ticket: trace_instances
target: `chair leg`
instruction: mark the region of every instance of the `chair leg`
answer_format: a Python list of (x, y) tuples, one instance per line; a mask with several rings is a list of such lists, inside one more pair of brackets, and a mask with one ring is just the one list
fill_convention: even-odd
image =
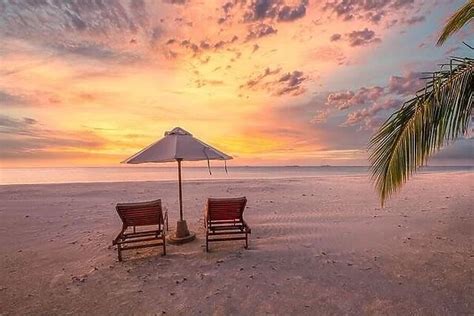
[(117, 245), (118, 255), (118, 259), (120, 263), (122, 261), (122, 257), (121, 250), (122, 252), (121, 246), (120, 244)]
[(166, 253), (166, 239), (164, 233), (162, 238), (163, 240), (163, 254), (165, 257)]
[(245, 243), (245, 249), (248, 249), (248, 233), (246, 233), (245, 236), (246, 236)]
[(209, 252), (209, 248), (208, 243), (209, 245), (208, 238), (208, 232), (206, 229), (206, 252)]

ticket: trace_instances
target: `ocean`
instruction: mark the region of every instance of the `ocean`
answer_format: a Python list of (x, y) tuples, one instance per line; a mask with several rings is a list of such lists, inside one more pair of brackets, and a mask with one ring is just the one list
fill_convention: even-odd
[[(116, 167), (98, 167), (44, 168), (0, 168), (0, 185), (17, 184), (76, 183), (103, 182), (148, 181), (168, 181), (177, 179), (177, 167), (134, 166), (121, 165)], [(233, 166), (228, 166), (227, 174), (223, 166), (215, 166), (211, 168), (212, 175), (207, 167), (184, 167), (182, 173), (183, 180), (211, 180), (234, 179), (291, 178), (312, 177), (334, 175), (365, 175), (370, 176), (368, 166)], [(474, 172), (474, 166), (429, 166), (422, 169), (420, 173), (457, 172)]]

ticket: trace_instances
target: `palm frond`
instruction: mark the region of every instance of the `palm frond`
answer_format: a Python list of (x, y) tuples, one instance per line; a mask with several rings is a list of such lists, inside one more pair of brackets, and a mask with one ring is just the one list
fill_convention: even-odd
[(471, 20), (474, 16), (474, 0), (468, 0), (468, 2), (449, 18), (438, 40), (437, 45), (439, 46), (443, 44), (449, 37), (460, 29)]
[(424, 88), (417, 92), (416, 96), (403, 104), (401, 108), (390, 116), (372, 138), (369, 144), (372, 179), (380, 196), (383, 205), (386, 199), (394, 192), (399, 189), (418, 168), (426, 164), (428, 157), (445, 145), (461, 135), (467, 132), (471, 118), (474, 96), (474, 59), (453, 57), (448, 65), (442, 66), (441, 70), (431, 74)]

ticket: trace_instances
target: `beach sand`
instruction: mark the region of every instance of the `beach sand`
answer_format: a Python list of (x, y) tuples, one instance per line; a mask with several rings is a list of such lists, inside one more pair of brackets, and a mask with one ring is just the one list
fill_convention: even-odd
[[(0, 186), (0, 314), (37, 314), (60, 315), (72, 314), (171, 315), (262, 315), (267, 314), (290, 315), (337, 315), (341, 314), (394, 315), (453, 315), (472, 314), (474, 310), (474, 173), (418, 174), (382, 209), (367, 176), (331, 176), (307, 178), (218, 181), (189, 181), (184, 184), (184, 213), (191, 230), (197, 233), (198, 240), (182, 246), (168, 245), (166, 256), (161, 256), (161, 248), (124, 252), (124, 262), (118, 262), (116, 250), (110, 243), (122, 226), (113, 206), (118, 202), (129, 202), (161, 198), (168, 209), (172, 227), (178, 218), (177, 183), (170, 182), (102, 183)], [(204, 252), (203, 206), (208, 197), (247, 196), (249, 201), (244, 216), (252, 229), (249, 249), (245, 250), (241, 241), (211, 244), (211, 253)]]

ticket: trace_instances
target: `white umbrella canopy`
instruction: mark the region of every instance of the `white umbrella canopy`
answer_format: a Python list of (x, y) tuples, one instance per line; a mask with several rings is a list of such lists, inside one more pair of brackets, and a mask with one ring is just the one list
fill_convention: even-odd
[(188, 132), (181, 128), (177, 127), (172, 130), (165, 133), (165, 137), (147, 147), (124, 161), (122, 163), (134, 164), (147, 163), (162, 163), (176, 161), (180, 160), (185, 161), (214, 160), (230, 160), (232, 157), (195, 138)]
[(177, 161), (178, 165), (179, 198), (180, 216), (180, 220), (177, 224), (177, 229), (175, 235), (169, 237), (170, 241), (177, 243), (183, 243), (194, 239), (195, 234), (189, 232), (186, 222), (183, 218), (182, 193), (181, 161), (218, 160), (230, 160), (232, 157), (195, 138), (188, 132), (181, 128), (177, 127), (166, 133), (164, 137), (158, 141), (150, 145), (134, 155), (121, 162), (130, 164), (153, 163), (163, 163)]

